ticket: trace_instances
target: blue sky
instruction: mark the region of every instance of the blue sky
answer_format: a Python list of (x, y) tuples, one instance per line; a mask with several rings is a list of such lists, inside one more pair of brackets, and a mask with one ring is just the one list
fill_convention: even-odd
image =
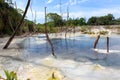
[[(114, 18), (119, 18), (120, 16), (120, 1), (118, 0), (61, 0), (61, 6), (62, 16), (65, 20), (66, 18), (67, 7), (69, 7), (70, 17), (72, 18), (83, 17), (87, 19), (91, 17), (92, 16), (103, 16), (109, 14), (107, 13), (111, 13), (116, 17)], [(44, 23), (44, 8), (46, 5), (47, 9), (47, 13), (56, 13), (60, 14), (60, 0), (32, 0), (31, 3), (31, 7), (34, 15), (33, 16), (30, 7), (29, 10), (27, 14), (27, 18), (31, 20), (33, 20), (35, 15), (35, 11), (36, 13), (37, 19), (36, 17), (37, 23)], [(24, 10), (27, 0), (17, 0), (13, 0), (14, 3), (16, 1), (17, 7), (22, 9), (23, 10)]]

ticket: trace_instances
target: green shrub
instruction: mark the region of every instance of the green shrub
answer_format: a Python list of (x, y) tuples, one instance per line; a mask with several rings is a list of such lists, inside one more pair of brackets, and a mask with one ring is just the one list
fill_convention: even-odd
[(85, 26), (81, 26), (81, 32), (86, 32), (87, 30)]
[(17, 80), (17, 76), (15, 72), (13, 71), (10, 72), (6, 70), (4, 70), (5, 76), (6, 74), (6, 79), (4, 80)]
[(45, 27), (43, 26), (37, 26), (37, 32), (44, 33), (45, 31)]
[[(56, 27), (51, 27), (47, 26), (47, 28), (48, 32), (53, 33), (59, 32), (58, 31)], [(37, 31), (41, 33), (45, 33), (45, 26), (40, 25), (42, 26), (37, 26)]]
[(100, 31), (100, 34), (105, 35), (109, 32), (106, 31)]
[[(6, 79), (1, 76), (0, 75), (0, 80), (18, 80), (17, 75), (14, 71), (8, 72), (10, 71), (5, 70), (4, 71), (6, 78)], [(31, 80), (29, 78), (26, 80)]]

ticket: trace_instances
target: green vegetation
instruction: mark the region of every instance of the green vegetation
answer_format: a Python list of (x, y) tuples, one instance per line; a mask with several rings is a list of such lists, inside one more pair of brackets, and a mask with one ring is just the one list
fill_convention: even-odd
[[(17, 21), (20, 19), (21, 15), (16, 12), (18, 11), (14, 9), (10, 6), (11, 5), (7, 3), (3, 0), (1, 0), (0, 3), (0, 34), (9, 34), (10, 35), (15, 29)], [(17, 16), (17, 17), (16, 18), (16, 16)]]
[(62, 26), (62, 17), (56, 13), (48, 13), (47, 16), (47, 24), (50, 26), (56, 27), (57, 26)]
[(108, 15), (97, 17), (93, 17), (89, 18), (88, 22), (86, 23), (89, 25), (114, 25), (116, 21), (113, 15), (112, 14), (108, 14)]
[[(16, 73), (13, 71), (4, 70), (5, 76), (5, 78), (4, 78), (0, 76), (0, 80), (18, 80), (18, 78), (16, 77), (18, 77)], [(61, 80), (59, 76), (53, 72), (49, 78), (46, 80)], [(25, 80), (31, 80), (29, 78)]]
[(69, 27), (76, 26), (91, 25), (119, 25), (120, 23), (120, 18), (116, 19), (114, 18), (113, 14), (109, 14), (104, 16), (96, 17), (97, 16), (92, 16), (92, 17), (87, 20), (89, 21), (86, 21), (86, 19), (82, 17), (80, 19), (79, 17), (75, 19), (69, 18), (68, 21), (64, 20), (62, 20), (61, 16), (55, 13), (50, 13), (46, 16), (48, 17), (48, 22), (46, 23), (50, 25), (49, 26), (59, 27), (59, 25), (62, 26), (66, 26), (67, 22)]
[(71, 27), (74, 26), (79, 26), (86, 25), (86, 21), (85, 18), (77, 18), (75, 19), (69, 18), (68, 21), (66, 21), (64, 22), (69, 24), (67, 25)]
[(4, 70), (4, 71), (6, 78), (2, 78), (0, 75), (0, 80), (2, 79), (3, 80), (18, 80), (17, 77), (16, 73), (13, 71), (10, 72), (6, 70)]
[[(12, 0), (7, 0), (7, 2), (4, 0), (0, 0), (0, 35), (6, 35), (4, 34), (9, 35), (11, 35), (15, 30), (18, 24), (22, 17), (22, 14), (21, 16), (22, 13), (21, 14), (20, 9), (16, 9), (12, 6), (15, 6), (12, 4)], [(17, 31), (17, 35), (19, 35), (29, 31), (33, 31), (33, 22), (25, 19), (23, 25), (22, 23), (22, 27)]]
[(108, 33), (107, 31), (100, 31), (100, 34), (104, 35)]
[(15, 72), (11, 71), (11, 72), (6, 71), (8, 70), (4, 70), (6, 76), (6, 80), (17, 80), (17, 76)]
[[(4, 70), (4, 71), (6, 78), (4, 78), (0, 76), (0, 80), (18, 80), (17, 75), (14, 71), (10, 71), (10, 72), (6, 70)], [(26, 80), (31, 80), (29, 78)]]
[(47, 25), (50, 26), (54, 27), (65, 26), (73, 27), (74, 26), (78, 26), (93, 25), (119, 25), (120, 23), (120, 18), (116, 19), (114, 18), (113, 14), (109, 14), (104, 16), (96, 17), (97, 16), (92, 16), (92, 17), (87, 20), (89, 21), (86, 21), (86, 19), (82, 17), (80, 19), (79, 17), (75, 19), (70, 18), (66, 21), (67, 20), (62, 20), (61, 16), (55, 13), (48, 13), (47, 17), (48, 21), (47, 19)]
[(81, 32), (86, 32), (87, 31), (87, 27), (83, 26), (81, 26)]
[[(45, 26), (42, 24), (37, 24), (36, 26), (37, 32), (41, 33), (45, 33)], [(56, 27), (51, 26), (47, 26), (47, 31), (50, 33), (54, 33), (58, 32), (58, 28)], [(48, 23), (48, 25), (49, 25), (49, 24)]]

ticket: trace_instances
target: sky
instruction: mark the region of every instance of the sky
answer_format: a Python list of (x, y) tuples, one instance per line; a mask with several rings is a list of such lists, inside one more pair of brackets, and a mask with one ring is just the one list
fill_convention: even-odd
[[(44, 13), (44, 7), (47, 7), (47, 13), (59, 13), (57, 14), (62, 15), (63, 20), (64, 19), (68, 18), (66, 17), (67, 15), (67, 8), (69, 8), (69, 17), (72, 18), (84, 17), (87, 21), (90, 17), (95, 16), (103, 16), (109, 14), (109, 13), (113, 14), (115, 18), (119, 18), (120, 16), (120, 1), (118, 0), (31, 0), (30, 8), (29, 9), (27, 13), (27, 19), (32, 20), (34, 20), (35, 18), (35, 14), (36, 12), (36, 22), (39, 23), (43, 23), (45, 22), (44, 17), (45, 16)], [(23, 10), (24, 10), (27, 2), (27, 0), (13, 0), (13, 2), (16, 2), (17, 6), (17, 8), (19, 8)], [(60, 4), (61, 2), (61, 6), (60, 8)], [(61, 12), (60, 10), (61, 7)], [(32, 13), (33, 11), (33, 15)]]

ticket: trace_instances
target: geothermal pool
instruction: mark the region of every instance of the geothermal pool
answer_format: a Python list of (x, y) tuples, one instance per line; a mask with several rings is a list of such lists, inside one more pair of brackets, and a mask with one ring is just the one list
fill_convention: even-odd
[[(22, 53), (24, 53), (20, 56), (26, 61), (39, 65), (43, 64), (42, 65), (50, 67), (60, 69), (58, 70), (62, 72), (62, 74), (71, 80), (119, 80), (120, 78), (120, 56), (120, 36), (111, 36), (109, 40), (109, 46), (110, 50), (108, 54), (107, 52), (106, 47), (106, 37), (101, 37), (98, 43), (97, 48), (95, 51), (93, 48), (94, 42), (96, 38), (95, 37), (91, 37), (87, 35), (82, 35), (74, 37), (61, 38), (52, 38), (51, 40), (54, 46), (55, 54), (58, 57), (56, 58), (52, 57), (51, 54), (51, 50), (49, 44), (46, 40), (45, 35), (39, 35), (34, 37), (29, 37), (23, 40), (19, 45), (22, 49)], [(42, 60), (46, 60), (48, 61), (47, 63)]]
[[(93, 49), (94, 42), (96, 39), (96, 37), (90, 37), (87, 35), (80, 35), (80, 36), (65, 38), (67, 39), (63, 38), (52, 38), (51, 40), (54, 46), (55, 53), (58, 58), (65, 59), (71, 59), (77, 61), (81, 61), (77, 59), (79, 59), (79, 57), (86, 58), (90, 59), (88, 60), (102, 59), (106, 57), (106, 55), (117, 54), (115, 53), (120, 53), (120, 37), (110, 37), (109, 42), (109, 49), (110, 49), (109, 53), (107, 53), (106, 44), (106, 37), (101, 37), (98, 43), (96, 50)], [(24, 40), (20, 45), (20, 47), (24, 48), (23, 49), (23, 53), (25, 51), (24, 57), (25, 55), (26, 57), (30, 58), (28, 57), (37, 58), (43, 58), (49, 56), (51, 53), (51, 49), (49, 44), (46, 40), (45, 36), (43, 35), (42, 37), (41, 35), (37, 37), (29, 37)]]

